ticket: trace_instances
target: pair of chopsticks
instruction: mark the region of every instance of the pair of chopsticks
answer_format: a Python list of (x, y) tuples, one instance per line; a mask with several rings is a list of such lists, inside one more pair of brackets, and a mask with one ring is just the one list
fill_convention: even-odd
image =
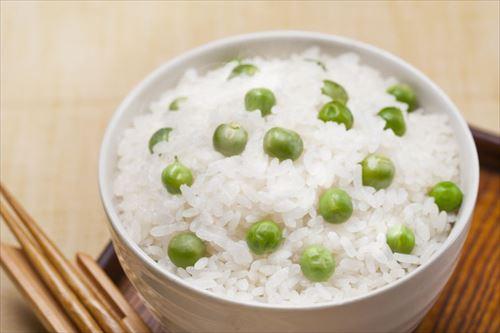
[[(91, 276), (96, 277), (104, 272), (98, 272), (97, 266), (90, 263), (91, 258), (84, 255), (78, 255), (78, 264), (84, 269), (79, 269), (66, 259), (61, 252), (5, 187), (0, 182), (0, 192), (5, 200), (0, 201), (0, 212), (7, 225), (21, 245), (25, 256), (53, 297), (78, 331), (91, 333), (98, 332), (112, 333), (123, 332), (133, 333), (138, 332), (148, 332), (149, 330), (139, 317), (128, 308), (109, 300), (99, 288), (93, 285)], [(128, 313), (132, 319), (124, 321), (124, 310)], [(8, 249), (2, 245), (3, 252)]]

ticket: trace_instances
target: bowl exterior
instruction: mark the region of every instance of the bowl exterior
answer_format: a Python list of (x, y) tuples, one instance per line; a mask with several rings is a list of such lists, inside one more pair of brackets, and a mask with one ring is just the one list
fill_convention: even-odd
[[(365, 44), (343, 38), (315, 33), (291, 31), (278, 31), (239, 36), (206, 45), (182, 55), (159, 68), (138, 85), (126, 98), (118, 108), (109, 125), (102, 144), (99, 163), (99, 182), (102, 200), (109, 219), (113, 242), (120, 261), (129, 279), (161, 322), (172, 331), (207, 332), (383, 332), (408, 332), (415, 328), (434, 302), (449, 278), (455, 266), (468, 231), (477, 193), (479, 170), (477, 154), (470, 131), (457, 109), (445, 94), (431, 81), (420, 72), (393, 55)], [(458, 219), (448, 238), (431, 260), (401, 279), (364, 296), (335, 305), (317, 305), (309, 307), (293, 307), (252, 304), (228, 300), (194, 288), (176, 276), (159, 267), (129, 238), (120, 222), (113, 194), (113, 179), (116, 168), (117, 150), (120, 133), (128, 126), (135, 115), (148, 107), (149, 103), (175, 84), (185, 70), (189, 68), (196, 68), (201, 72), (207, 68), (207, 64), (217, 64), (236, 55), (285, 56), (312, 46), (318, 46), (325, 52), (333, 55), (348, 52), (357, 52), (364, 63), (379, 69), (385, 75), (392, 75), (414, 87), (427, 112), (443, 112), (449, 115), (460, 149), (461, 182), (465, 195)]]

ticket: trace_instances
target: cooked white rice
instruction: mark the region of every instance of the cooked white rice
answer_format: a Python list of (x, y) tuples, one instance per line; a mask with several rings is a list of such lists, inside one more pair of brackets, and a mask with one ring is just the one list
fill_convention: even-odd
[[(315, 48), (286, 59), (251, 58), (244, 61), (260, 68), (258, 74), (226, 80), (236, 61), (202, 75), (193, 70), (187, 71), (176, 88), (168, 91), (144, 113), (137, 116), (130, 128), (125, 131), (119, 147), (118, 168), (114, 188), (121, 220), (131, 238), (160, 265), (197, 287), (235, 299), (271, 303), (306, 304), (345, 300), (393, 282), (429, 260), (446, 238), (457, 216), (440, 211), (426, 194), (430, 186), (441, 180), (459, 181), (458, 147), (446, 115), (426, 113), (423, 108), (405, 115), (408, 130), (402, 138), (384, 129), (384, 121), (375, 114), (386, 105), (408, 109), (384, 91), (397, 80), (384, 77), (375, 69), (361, 64), (357, 54), (344, 54), (333, 58)], [(331, 79), (343, 85), (350, 97), (348, 105), (355, 118), (352, 130), (332, 122), (325, 123), (317, 119), (318, 109), (330, 99), (320, 93), (323, 79)], [(188, 228), (209, 244), (210, 256), (200, 259), (193, 268), (176, 268), (166, 255), (170, 237)], [(266, 131), (275, 125), (298, 131), (304, 142), (304, 154), (296, 161), (287, 160), (280, 163), (263, 152), (262, 141)], [(252, 256), (244, 240), (245, 233), (251, 224), (268, 216), (282, 226), (285, 239), (279, 250), (268, 256)], [(298, 259), (303, 248), (312, 244), (322, 244), (333, 252), (337, 263), (335, 272), (328, 282), (313, 284), (302, 275)], [(319, 193), (332, 186), (343, 188), (353, 199), (354, 213), (346, 223), (338, 225), (325, 223), (316, 211)], [(379, 152), (391, 158), (397, 168), (394, 180), (389, 189), (377, 191), (361, 185), (361, 161), (368, 153)], [(249, 132), (248, 145), (240, 156), (226, 158), (212, 148), (212, 133), (219, 124), (237, 121)], [(182, 195), (170, 195), (160, 181), (162, 169), (173, 161), (175, 155), (194, 172), (196, 182), (190, 187), (182, 186)], [(411, 255), (393, 254), (385, 242), (385, 234), (390, 225), (403, 222), (415, 231), (416, 245)], [(259, 111), (247, 112), (244, 107), (244, 94), (254, 87), (267, 87), (274, 92), (277, 102), (270, 116), (262, 118)], [(155, 146), (155, 154), (149, 154), (147, 143), (153, 132), (165, 126), (174, 128), (169, 141)], [(189, 97), (177, 112), (168, 111), (168, 104), (179, 95)], [(313, 62), (304, 61), (305, 57), (319, 59), (327, 66), (327, 72)]]

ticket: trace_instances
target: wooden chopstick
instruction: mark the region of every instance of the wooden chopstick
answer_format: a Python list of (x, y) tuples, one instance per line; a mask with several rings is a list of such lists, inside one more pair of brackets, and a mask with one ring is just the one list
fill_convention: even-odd
[(2, 243), (0, 247), (0, 263), (2, 267), (20, 291), (28, 301), (32, 310), (33, 310), (40, 321), (48, 332), (78, 333), (78, 330), (56, 299), (52, 295), (30, 263), (25, 253), (22, 249)]
[(102, 301), (108, 303), (109, 307), (114, 309), (122, 319), (124, 324), (130, 327), (132, 331), (136, 332), (147, 333), (151, 331), (140, 316), (130, 304), (110, 278), (97, 263), (93, 258), (83, 253), (77, 253), (76, 258), (77, 267), (80, 268), (84, 276), (88, 277), (91, 282), (90, 285), (97, 289), (95, 293), (102, 297)]
[[(0, 191), (12, 208), (20, 218), (20, 220), (29, 231), (40, 247), (43, 251), (50, 262), (57, 270), (67, 284), (76, 295), (97, 322), (104, 332), (108, 333), (131, 332), (116, 315), (113, 311), (100, 301), (82, 279), (80, 275), (71, 265), (55, 245), (45, 234), (27, 212), (0, 182)], [(20, 242), (22, 241), (16, 236)]]
[(102, 330), (84, 306), (80, 302), (74, 293), (54, 269), (48, 261), (31, 242), (25, 231), (20, 227), (19, 223), (7, 209), (7, 208), (0, 200), (0, 213), (10, 229), (18, 240), (32, 265), (38, 272), (40, 276), (53, 295), (59, 302), (68, 315), (73, 321), (80, 331), (89, 333), (98, 332), (102, 332)]
[[(107, 292), (99, 282), (94, 274), (94, 272), (90, 272), (85, 265), (84, 266), (79, 258), (81, 254), (77, 253), (75, 263), (75, 268), (81, 273), (80, 275), (85, 279), (87, 284), (91, 289), (92, 291), (101, 302), (106, 304), (106, 308), (112, 309), (113, 313), (115, 313), (117, 317), (121, 318), (125, 318), (125, 313), (119, 308), (115, 302), (114, 302), (108, 297)], [(92, 262), (94, 260), (89, 257)], [(93, 262), (97, 265), (97, 263)]]

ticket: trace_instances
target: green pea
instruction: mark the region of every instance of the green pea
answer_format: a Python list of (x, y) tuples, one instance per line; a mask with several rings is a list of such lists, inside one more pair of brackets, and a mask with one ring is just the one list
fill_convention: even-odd
[(436, 204), (441, 211), (451, 212), (457, 210), (461, 205), (463, 197), (463, 194), (459, 187), (454, 183), (450, 181), (444, 181), (438, 183), (433, 187), (429, 193), (430, 196), (433, 197)]
[(258, 255), (267, 254), (273, 252), (278, 248), (281, 243), (282, 239), (282, 232), (278, 225), (274, 221), (268, 220), (263, 220), (258, 222), (254, 223), (248, 231), (246, 237), (246, 241), (250, 250), (254, 253)]
[(167, 166), (163, 171), (161, 176), (162, 182), (165, 187), (169, 193), (174, 194), (181, 194), (180, 186), (183, 185), (191, 186), (193, 183), (193, 177), (192, 173), (190, 169), (179, 162), (177, 157), (174, 162)]
[(231, 123), (227, 124), (222, 124), (218, 126), (214, 132), (213, 137), (213, 146), (215, 150), (219, 152), (223, 155), (227, 157), (241, 154), (244, 150), (246, 146), (248, 138), (247, 131), (237, 123)]
[(168, 246), (168, 255), (171, 261), (178, 267), (187, 268), (185, 267), (193, 266), (200, 259), (206, 255), (206, 247), (205, 243), (192, 232), (184, 232), (179, 234), (178, 234), (171, 239)]
[(247, 92), (245, 96), (245, 107), (247, 111), (251, 111), (260, 110), (262, 117), (264, 117), (270, 114), (272, 107), (276, 104), (276, 100), (274, 95), (272, 91), (266, 88), (254, 88)]
[(239, 64), (233, 69), (228, 78), (228, 79), (232, 79), (233, 78), (241, 75), (252, 76), (258, 71), (257, 67), (251, 64)]
[(408, 112), (410, 112), (416, 109), (417, 105), (417, 101), (416, 96), (413, 90), (409, 85), (403, 84), (397, 84), (392, 86), (387, 89), (387, 92), (392, 95), (395, 96), (396, 100), (407, 104), (408, 106)]
[(362, 168), (362, 181), (363, 185), (367, 186), (371, 186), (377, 190), (383, 189), (389, 187), (394, 177), (395, 171), (395, 167), (391, 160), (383, 155), (377, 154), (370, 154), (361, 162)]
[(323, 94), (332, 98), (332, 101), (337, 101), (343, 104), (346, 104), (349, 98), (347, 93), (345, 89), (339, 84), (333, 81), (329, 80), (324, 80), (323, 83), (324, 84), (321, 90)]
[(324, 122), (332, 121), (340, 124), (344, 124), (347, 130), (352, 128), (354, 120), (353, 116), (351, 112), (346, 105), (340, 102), (336, 101), (331, 102), (327, 103), (323, 106), (318, 114), (318, 118)]
[(180, 106), (178, 105), (181, 103), (187, 100), (187, 97), (179, 97), (175, 99), (170, 103), (169, 108), (170, 111), (178, 111)]
[(325, 71), (327, 71), (327, 69), (324, 63), (316, 59), (307, 58), (303, 60), (310, 62), (313, 62), (323, 69)]
[(353, 211), (353, 207), (351, 197), (346, 192), (341, 189), (337, 188), (331, 188), (321, 195), (319, 201), (318, 212), (326, 221), (330, 223), (339, 224), (344, 222), (348, 220), (351, 216)]
[(287, 159), (294, 161), (299, 158), (303, 151), (303, 142), (299, 134), (291, 130), (279, 127), (273, 127), (265, 134), (263, 142), (263, 149), (269, 156), (278, 158), (280, 162)]
[(410, 254), (415, 246), (415, 237), (413, 231), (409, 228), (402, 224), (397, 224), (388, 229), (386, 236), (386, 241), (393, 253), (394, 252), (406, 254)]
[(306, 278), (314, 282), (322, 282), (326, 281), (330, 278), (333, 273), (335, 269), (335, 260), (331, 252), (324, 247), (320, 245), (313, 245), (306, 248), (301, 255), (300, 260), (300, 265), (302, 272)]
[(149, 149), (150, 153), (153, 153), (153, 149), (156, 144), (163, 141), (167, 142), (169, 140), (169, 136), (170, 132), (174, 129), (167, 127), (166, 128), (162, 128), (156, 131), (151, 137), (148, 144)]
[(385, 107), (377, 114), (386, 121), (385, 129), (391, 129), (395, 135), (399, 136), (403, 136), (406, 131), (406, 127), (404, 117), (402, 112), (399, 108), (393, 107)]

